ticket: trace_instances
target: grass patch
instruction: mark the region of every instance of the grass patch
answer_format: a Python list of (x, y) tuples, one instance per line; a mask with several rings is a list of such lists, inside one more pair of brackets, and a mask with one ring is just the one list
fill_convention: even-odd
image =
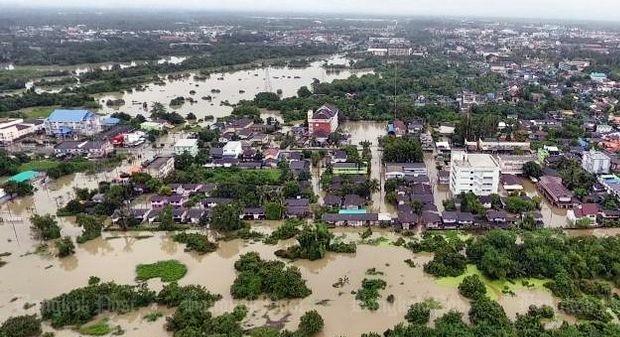
[(26, 118), (44, 118), (48, 117), (55, 108), (56, 107), (34, 107), (30, 108), (27, 108), (19, 110), (20, 114), (24, 116)]
[(159, 318), (163, 316), (163, 313), (156, 311), (146, 314), (143, 318), (145, 318), (143, 319), (149, 322), (154, 322), (158, 320)]
[(162, 282), (171, 282), (176, 281), (184, 277), (187, 272), (187, 267), (183, 264), (176, 260), (167, 260), (149, 264), (141, 264), (136, 267), (137, 279), (143, 281), (155, 278), (160, 278)]
[(519, 290), (528, 289), (550, 291), (543, 285), (550, 280), (532, 278), (513, 280), (491, 280), (482, 274), (475, 265), (468, 264), (465, 273), (456, 277), (444, 277), (436, 279), (436, 281), (439, 285), (457, 288), (466, 276), (474, 275), (478, 275), (485, 285), (488, 294), (491, 299), (496, 300), (501, 296), (507, 293), (514, 293)]
[(21, 164), (18, 168), (19, 172), (24, 171), (30, 170), (39, 171), (45, 171), (56, 168), (60, 165), (60, 161), (45, 159), (41, 160), (37, 160), (26, 163)]
[(98, 322), (88, 325), (80, 326), (78, 330), (80, 334), (92, 336), (102, 336), (107, 335), (112, 333), (114, 329), (109, 325), (108, 321), (104, 319)]

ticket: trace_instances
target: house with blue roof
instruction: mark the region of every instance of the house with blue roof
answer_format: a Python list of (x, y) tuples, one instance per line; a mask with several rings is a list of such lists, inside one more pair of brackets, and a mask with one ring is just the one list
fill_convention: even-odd
[(44, 120), (44, 128), (47, 134), (50, 135), (63, 137), (80, 136), (89, 136), (94, 135), (102, 131), (102, 122), (99, 116), (87, 110), (78, 109), (74, 110), (70, 109), (56, 109)]

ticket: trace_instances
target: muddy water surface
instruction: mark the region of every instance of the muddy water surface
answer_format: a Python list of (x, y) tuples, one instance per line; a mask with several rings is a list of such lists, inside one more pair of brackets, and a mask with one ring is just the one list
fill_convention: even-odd
[[(305, 299), (273, 302), (268, 300), (238, 301), (231, 298), (229, 289), (235, 277), (233, 264), (241, 254), (256, 250), (264, 259), (275, 259), (274, 251), (292, 244), (291, 240), (272, 246), (235, 240), (221, 243), (217, 252), (201, 256), (184, 252), (184, 247), (172, 241), (167, 233), (104, 233), (104, 237), (78, 246), (74, 256), (62, 259), (44, 254), (23, 254), (20, 249), (8, 249), (15, 253), (4, 259), (8, 262), (0, 271), (0, 318), (26, 313), (37, 313), (38, 306), (25, 310), (24, 303), (35, 303), (85, 285), (92, 274), (104, 280), (122, 283), (134, 283), (136, 265), (166, 259), (177, 259), (188, 266), (188, 273), (179, 283), (184, 284), (201, 284), (211, 291), (223, 295), (223, 299), (212, 309), (216, 313), (230, 311), (238, 304), (246, 304), (250, 313), (244, 323), (246, 327), (269, 325), (293, 329), (304, 312), (316, 308), (325, 320), (324, 336), (356, 336), (369, 331), (381, 332), (402, 321), (409, 304), (433, 297), (443, 305), (434, 315), (439, 315), (449, 310), (468, 311), (468, 301), (461, 297), (456, 288), (439, 285), (434, 278), (424, 273), (421, 266), (432, 257), (425, 254), (414, 254), (403, 248), (386, 244), (397, 238), (396, 234), (375, 230), (374, 238), (382, 236), (389, 240), (379, 246), (359, 245), (357, 254), (329, 254), (320, 261), (297, 261), (292, 264), (299, 267), (313, 293)], [(126, 331), (125, 336), (138, 337), (149, 335), (168, 336), (163, 327), (163, 318), (154, 323), (143, 321), (142, 316), (151, 311), (164, 309), (155, 306), (125, 315), (110, 315), (111, 323), (120, 325)], [(375, 312), (362, 310), (351, 292), (357, 290), (365, 277), (379, 277), (387, 281), (389, 287), (381, 292), (380, 309)], [(510, 316), (527, 311), (527, 307), (533, 303), (554, 305), (554, 300), (547, 291), (528, 291), (500, 300)], [(358, 229), (336, 229), (335, 233), (346, 241), (359, 241)], [(78, 233), (70, 221), (62, 221), (63, 232), (74, 237)], [(55, 332), (58, 337), (77, 337), (76, 331), (66, 329)], [(12, 231), (5, 231), (6, 224), (0, 227), (2, 248)], [(269, 232), (275, 224), (253, 224), (260, 230)], [(337, 289), (332, 285), (340, 278), (349, 279), (343, 286)], [(29, 230), (25, 225), (17, 228), (21, 236), (28, 236)], [(384, 275), (370, 276), (365, 273), (371, 268), (375, 268)], [(162, 286), (159, 281), (149, 281), (150, 287), (158, 291)], [(409, 258), (416, 262), (417, 267), (412, 268), (402, 261)], [(391, 293), (397, 300), (391, 305), (384, 299)]]
[[(360, 75), (372, 73), (368, 70), (349, 70), (329, 71), (322, 67), (324, 60), (311, 63), (307, 68), (269, 67), (223, 73), (213, 73), (206, 80), (194, 79), (195, 72), (187, 72), (191, 76), (173, 80), (166, 79), (164, 85), (147, 84), (144, 91), (133, 90), (124, 92), (99, 95), (98, 99), (105, 105), (99, 112), (106, 114), (121, 111), (134, 115), (138, 114), (149, 115), (143, 108), (141, 103), (146, 102), (149, 106), (155, 102), (159, 102), (167, 106), (171, 99), (181, 96), (186, 98), (191, 97), (197, 102), (193, 103), (188, 102), (181, 106), (170, 107), (170, 111), (176, 111), (183, 115), (193, 112), (199, 119), (206, 116), (222, 117), (230, 114), (232, 108), (224, 103), (234, 104), (244, 99), (251, 100), (258, 92), (282, 90), (282, 97), (290, 97), (296, 95), (298, 89), (302, 86), (310, 86), (315, 79), (324, 82), (330, 82), (336, 79), (345, 79), (353, 75)], [(124, 98), (125, 105), (118, 107), (105, 107), (106, 100)], [(345, 58), (338, 56), (333, 56), (326, 59), (330, 64), (347, 62)], [(201, 98), (211, 96), (211, 101)], [(194, 95), (189, 93), (195, 91)]]

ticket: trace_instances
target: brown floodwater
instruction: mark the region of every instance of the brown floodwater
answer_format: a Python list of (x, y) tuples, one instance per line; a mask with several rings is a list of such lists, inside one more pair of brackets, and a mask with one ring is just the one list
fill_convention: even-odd
[[(135, 266), (141, 263), (150, 263), (166, 259), (176, 259), (187, 265), (188, 273), (179, 283), (184, 284), (199, 284), (224, 297), (213, 309), (214, 314), (230, 311), (238, 304), (246, 304), (250, 312), (243, 324), (248, 328), (269, 324), (293, 329), (304, 312), (316, 308), (325, 320), (324, 336), (356, 336), (369, 331), (381, 332), (402, 321), (409, 305), (433, 297), (443, 306), (432, 315), (437, 316), (449, 310), (456, 310), (467, 313), (468, 301), (460, 296), (456, 288), (439, 285), (433, 277), (423, 272), (422, 265), (431, 258), (429, 254), (414, 254), (404, 248), (383, 244), (376, 246), (359, 244), (357, 254), (329, 254), (322, 260), (292, 262), (299, 267), (313, 293), (305, 299), (273, 302), (265, 299), (256, 301), (238, 301), (231, 298), (229, 289), (235, 277), (233, 263), (242, 254), (256, 250), (264, 259), (276, 259), (274, 251), (292, 244), (292, 239), (274, 246), (237, 240), (222, 242), (216, 252), (204, 255), (183, 252), (185, 247), (172, 241), (167, 233), (104, 233), (104, 237), (77, 246), (75, 256), (59, 259), (48, 254), (24, 254), (33, 251), (37, 240), (21, 241), (21, 247), (7, 241), (13, 237), (13, 229), (6, 224), (0, 226), (1, 251), (10, 251), (12, 255), (4, 258), (8, 263), (0, 269), (0, 318), (27, 313), (37, 313), (38, 305), (26, 310), (24, 304), (35, 303), (85, 285), (92, 274), (104, 280), (127, 284), (135, 283)], [(126, 331), (125, 336), (136, 337), (147, 335), (170, 335), (163, 330), (163, 318), (153, 323), (142, 320), (143, 315), (153, 310), (172, 312), (154, 306), (124, 315), (103, 314), (114, 325), (118, 324)], [(352, 292), (359, 288), (369, 268), (375, 268), (384, 274), (379, 276), (389, 284), (381, 293), (380, 309), (375, 312), (361, 309)], [(498, 299), (512, 318), (518, 312), (525, 312), (531, 303), (554, 305), (554, 299), (547, 291), (525, 290), (514, 297)], [(335, 229), (335, 234), (347, 241), (359, 241), (359, 229)], [(75, 236), (80, 232), (70, 220), (62, 221), (63, 234)], [(29, 237), (30, 230), (25, 222), (15, 228), (20, 237)], [(277, 222), (253, 224), (259, 231), (270, 232)], [(392, 241), (399, 235), (376, 229), (373, 237), (382, 236)], [(69, 328), (55, 332), (58, 337), (71, 337), (79, 335)], [(349, 282), (339, 289), (332, 286), (340, 278), (348, 278)], [(148, 285), (156, 290), (161, 289), (161, 281), (151, 280)], [(418, 265), (413, 269), (402, 261), (410, 257)], [(395, 295), (396, 302), (390, 304), (384, 299), (390, 294)], [(18, 215), (24, 211), (15, 210)]]
[[(120, 111), (133, 115), (141, 114), (148, 115), (147, 111), (143, 109), (142, 103), (147, 102), (149, 106), (155, 102), (160, 102), (170, 109), (184, 115), (192, 112), (199, 118), (207, 116), (222, 117), (230, 114), (232, 107), (220, 103), (227, 102), (233, 105), (241, 100), (251, 100), (258, 92), (282, 90), (282, 97), (290, 97), (296, 95), (298, 89), (303, 86), (310, 86), (314, 79), (324, 82), (330, 82), (336, 79), (345, 79), (353, 75), (362, 76), (373, 72), (369, 70), (363, 70), (343, 69), (336, 72), (328, 71), (322, 67), (324, 60), (313, 62), (307, 68), (271, 67), (212, 74), (205, 80), (194, 80), (195, 72), (188, 72), (191, 76), (173, 80), (165, 79), (165, 85), (146, 84), (146, 90), (142, 91), (132, 90), (119, 93), (110, 93), (98, 95), (98, 99), (103, 103), (103, 107), (98, 111), (104, 114)], [(188, 102), (181, 106), (169, 107), (170, 100), (180, 96), (187, 98), (192, 97), (196, 102), (192, 104)], [(337, 54), (326, 59), (331, 64), (344, 64), (349, 60)], [(112, 99), (121, 99), (125, 100), (125, 105), (118, 107), (111, 107), (105, 106), (105, 101)], [(212, 96), (211, 101), (201, 99), (207, 96)], [(189, 94), (193, 90), (195, 94)]]

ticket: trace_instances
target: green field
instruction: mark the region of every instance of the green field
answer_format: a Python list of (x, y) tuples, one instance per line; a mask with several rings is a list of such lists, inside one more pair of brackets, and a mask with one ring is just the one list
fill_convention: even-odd
[(476, 266), (469, 264), (464, 274), (457, 277), (448, 277), (438, 278), (436, 282), (440, 285), (450, 287), (458, 287), (458, 286), (466, 276), (473, 275), (478, 275), (485, 285), (487, 289), (487, 293), (491, 299), (497, 300), (499, 297), (504, 295), (504, 291), (509, 292), (516, 292), (525, 289), (531, 289), (549, 291), (543, 285), (550, 280), (530, 278), (508, 281), (510, 280), (490, 280), (480, 272)]
[(45, 118), (49, 116), (51, 112), (56, 108), (54, 107), (35, 107), (31, 108), (27, 108), (19, 110), (17, 111), (25, 118)]
[(18, 167), (19, 172), (31, 170), (38, 171), (47, 171), (47, 170), (55, 168), (61, 164), (60, 162), (55, 160), (44, 159), (42, 160), (37, 160), (22, 164)]
[(184, 277), (187, 272), (187, 267), (183, 264), (176, 260), (167, 260), (149, 264), (141, 264), (136, 267), (137, 279), (143, 281), (155, 278), (160, 278), (162, 282), (171, 282), (176, 281)]

